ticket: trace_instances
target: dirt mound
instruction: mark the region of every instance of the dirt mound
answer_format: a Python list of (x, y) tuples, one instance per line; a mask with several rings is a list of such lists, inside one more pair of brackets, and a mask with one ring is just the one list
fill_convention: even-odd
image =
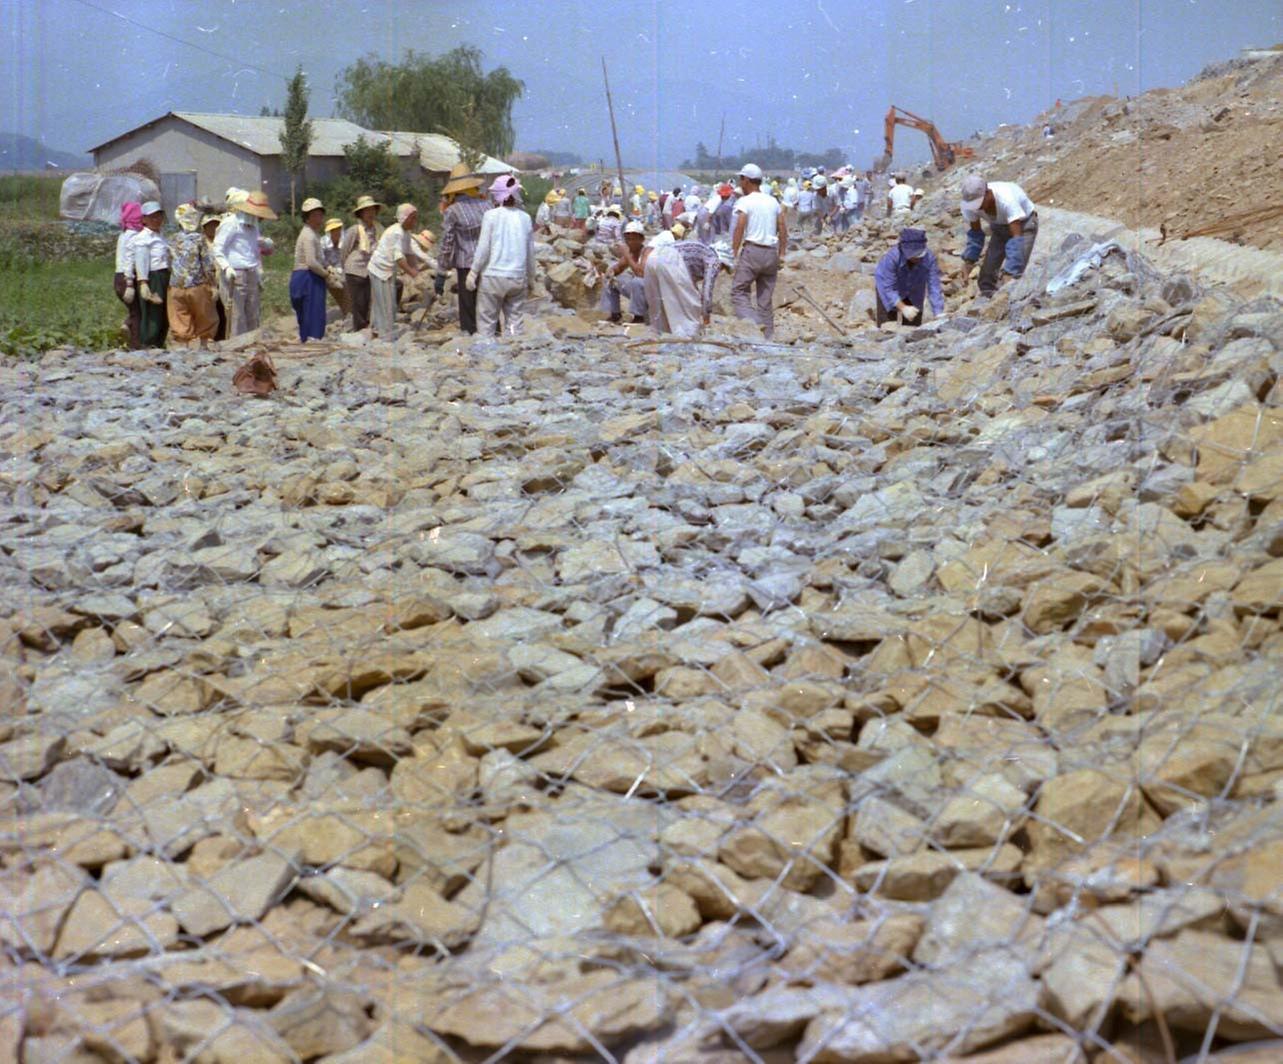
[[(1158, 89), (1130, 99), (1090, 98), (1047, 113), (1029, 127), (1008, 127), (981, 144), (982, 165), (1000, 166), (1005, 176), (1021, 181), (1037, 203), (1105, 215), (1136, 226), (1165, 227), (1168, 235), (1179, 237), (1224, 223), (1217, 237), (1266, 249), (1283, 249), (1283, 214), (1267, 210), (1283, 203), (1283, 58), (1240, 61), (1210, 70), (1179, 89)], [(1046, 140), (1042, 129), (1050, 122), (1055, 136)]]

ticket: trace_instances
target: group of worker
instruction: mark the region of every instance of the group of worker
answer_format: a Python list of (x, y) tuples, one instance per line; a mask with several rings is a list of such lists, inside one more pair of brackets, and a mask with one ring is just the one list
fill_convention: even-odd
[[(325, 336), (328, 295), (356, 329), (384, 339), (394, 338), (402, 281), (435, 267), (434, 293), (443, 295), (448, 275), (454, 273), (460, 330), (485, 336), (517, 334), (536, 278), (535, 229), (594, 228), (594, 239), (610, 247), (616, 260), (607, 270), (601, 305), (612, 322), (622, 322), (625, 299), (634, 323), (648, 322), (659, 331), (694, 337), (710, 320), (716, 278), (724, 269), (732, 274), (731, 301), (735, 316), (756, 323), (768, 340), (774, 333), (774, 288), (788, 247), (791, 223), (805, 230), (810, 214), (802, 194), (829, 187), (822, 174), (772, 183), (754, 163), (741, 167), (734, 185), (723, 181), (706, 199), (696, 187), (651, 198), (636, 185), (626, 221), (617, 186), (605, 184), (595, 205), (581, 186), (572, 197), (550, 192), (533, 220), (524, 208), (520, 181), (508, 173), (489, 183), (460, 164), (443, 190), (440, 249), (433, 261), (434, 235), (418, 227), (417, 207), (401, 203), (386, 229), (377, 218), (384, 205), (368, 195), (357, 198), (352, 225), (329, 217), (320, 199), (304, 199), (289, 290), (301, 341)], [(238, 335), (259, 327), (264, 256), (274, 251), (259, 222), (276, 218), (263, 193), (229, 188), (223, 210), (183, 203), (174, 213), (179, 232), (168, 241), (160, 234), (166, 216), (158, 202), (123, 205), (114, 289), (127, 308), (129, 339), (133, 347), (164, 347), (167, 337), (184, 344)], [(1020, 185), (970, 175), (963, 181), (961, 209), (968, 228), (962, 260), (968, 274), (977, 267), (980, 298), (992, 296), (1003, 277), (1021, 277), (1037, 237), (1037, 211)], [(928, 301), (936, 316), (944, 312), (939, 268), (923, 230), (905, 224), (896, 243), (875, 268), (876, 320), (917, 325)], [(922, 194), (897, 174), (886, 197), (889, 218), (908, 223)], [(865, 176), (847, 175), (836, 187), (854, 191), (856, 205), (869, 203)], [(569, 213), (554, 210), (569, 200)]]
[(164, 347), (168, 338), (180, 343), (216, 340), (250, 331), (259, 326), (262, 258), (275, 250), (272, 241), (259, 232), (259, 221), (276, 219), (263, 192), (228, 189), (223, 209), (186, 202), (173, 212), (179, 232), (169, 239), (160, 234), (167, 218), (160, 202), (125, 202), (120, 209), (121, 232), (116, 244), (114, 290), (126, 309), (125, 326), (133, 349)]

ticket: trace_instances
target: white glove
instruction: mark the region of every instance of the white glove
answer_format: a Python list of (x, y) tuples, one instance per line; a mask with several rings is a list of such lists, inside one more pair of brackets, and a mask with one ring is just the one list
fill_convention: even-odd
[(123, 301), (127, 306), (133, 303), (135, 299), (135, 287), (131, 284), (126, 286), (122, 297)]
[(477, 279), (476, 275), (473, 271), (469, 271), (465, 278), (465, 286), (468, 291), (475, 291), (477, 287)]
[(920, 314), (919, 308), (909, 305), (901, 309), (901, 314), (903, 319), (910, 322), (917, 320)]
[(223, 272), (223, 276), (226, 282), (229, 286), (235, 284), (237, 279), (237, 274), (235, 269), (229, 266), (224, 268)]
[(265, 274), (261, 266), (257, 271), (257, 280), (260, 291), (265, 287)]
[(140, 286), (140, 292), (142, 299), (153, 304), (163, 304), (163, 299), (160, 295), (153, 294), (147, 281), (143, 281)]

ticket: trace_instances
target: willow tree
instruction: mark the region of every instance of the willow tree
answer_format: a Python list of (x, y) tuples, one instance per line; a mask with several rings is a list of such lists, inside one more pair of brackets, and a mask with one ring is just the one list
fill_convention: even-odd
[(455, 139), (462, 147), (500, 157), (511, 152), (515, 139), (511, 107), (524, 93), (524, 84), (503, 66), (484, 73), (481, 51), (473, 46), (461, 46), (436, 58), (410, 49), (399, 63), (390, 63), (375, 56), (362, 57), (341, 72), (335, 84), (339, 115), (367, 128), (445, 134)]

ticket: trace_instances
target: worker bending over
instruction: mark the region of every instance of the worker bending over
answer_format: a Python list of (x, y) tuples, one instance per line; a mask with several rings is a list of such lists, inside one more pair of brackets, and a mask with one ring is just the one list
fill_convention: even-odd
[(898, 319), (902, 324), (915, 327), (920, 323), (920, 316), (929, 294), (933, 315), (939, 316), (943, 312), (944, 304), (938, 265), (934, 255), (928, 250), (926, 233), (920, 228), (906, 228), (901, 231), (898, 245), (885, 253), (875, 269), (875, 284), (877, 295), (877, 324)]
[[(977, 175), (970, 175), (963, 182), (961, 192), (963, 218), (969, 225), (966, 247), (961, 255), (964, 261), (975, 264), (985, 252), (979, 275), (979, 289), (982, 299), (992, 296), (1000, 283), (999, 271), (1014, 278), (1022, 276), (1033, 250), (1038, 230), (1038, 217), (1034, 205), (1021, 186), (1013, 182), (989, 182)], [(987, 252), (982, 221), (989, 224), (989, 239)]]

